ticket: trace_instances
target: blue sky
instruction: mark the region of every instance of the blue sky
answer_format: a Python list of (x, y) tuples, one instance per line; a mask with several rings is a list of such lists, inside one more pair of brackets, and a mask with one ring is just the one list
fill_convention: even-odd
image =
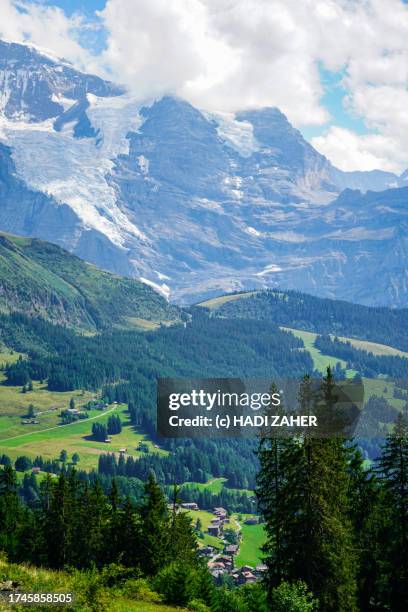
[(47, 0), (42, 4), (46, 4), (52, 6), (57, 6), (63, 9), (65, 13), (69, 16), (76, 11), (80, 11), (88, 15), (92, 15), (96, 10), (100, 10), (104, 8), (106, 1), (104, 0), (57, 0), (53, 1), (51, 0)]
[(344, 170), (380, 168), (401, 173), (408, 164), (408, 0), (296, 0), (116, 0), (1, 0), (0, 37), (37, 44), (71, 61), (77, 68), (119, 81), (144, 102), (167, 93), (181, 96), (200, 108), (225, 112), (254, 107), (277, 106), (316, 148)]

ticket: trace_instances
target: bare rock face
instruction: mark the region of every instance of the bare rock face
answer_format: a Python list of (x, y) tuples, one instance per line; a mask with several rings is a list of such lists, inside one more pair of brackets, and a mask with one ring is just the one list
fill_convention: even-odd
[(117, 86), (94, 76), (80, 73), (67, 63), (50, 57), (31, 47), (0, 41), (0, 230), (42, 238), (56, 243), (105, 269), (141, 279), (174, 300), (190, 302), (226, 291), (278, 286), (367, 304), (407, 305), (406, 232), (407, 172), (400, 177), (384, 172), (341, 172), (315, 150), (275, 107), (230, 114), (205, 112), (178, 98), (166, 97), (141, 105)]

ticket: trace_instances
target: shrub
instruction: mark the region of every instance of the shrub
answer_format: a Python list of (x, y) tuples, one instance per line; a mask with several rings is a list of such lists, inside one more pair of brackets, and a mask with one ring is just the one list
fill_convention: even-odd
[(185, 606), (193, 596), (192, 585), (195, 573), (188, 564), (181, 562), (174, 562), (161, 570), (154, 579), (154, 585), (158, 592), (162, 594), (166, 603)]
[(188, 610), (190, 610), (194, 612), (210, 612), (210, 608), (201, 600), (197, 599), (194, 599), (189, 602), (188, 606)]
[(134, 600), (147, 602), (152, 603), (160, 603), (164, 600), (160, 594), (153, 590), (149, 582), (145, 579), (139, 578), (140, 579), (128, 580), (125, 584), (122, 591), (124, 596)]
[(294, 583), (283, 582), (272, 591), (271, 604), (274, 612), (312, 612), (317, 609), (317, 601), (308, 590), (305, 582), (299, 581)]

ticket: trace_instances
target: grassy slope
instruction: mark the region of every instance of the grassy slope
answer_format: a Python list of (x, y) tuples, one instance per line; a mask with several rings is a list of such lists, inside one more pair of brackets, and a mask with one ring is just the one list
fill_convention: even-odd
[(36, 239), (21, 238), (0, 233), (0, 312), (20, 311), (33, 316), (41, 316), (56, 322), (62, 322), (83, 330), (93, 330), (114, 325), (121, 327), (146, 327), (146, 321), (153, 323), (178, 321), (180, 317), (179, 310), (175, 307), (168, 304), (165, 299), (144, 283), (103, 271), (56, 246)]
[(227, 295), (221, 296), (207, 300), (197, 305), (213, 310), (218, 308), (224, 304), (228, 302), (247, 298), (255, 294), (257, 292), (252, 290), (251, 292), (247, 292)]
[[(297, 337), (302, 339), (306, 350), (310, 353), (314, 363), (314, 367), (320, 372), (325, 373), (328, 366), (334, 367), (337, 362), (341, 364), (342, 368), (346, 368), (347, 364), (344, 360), (324, 354), (313, 345), (316, 338), (317, 334), (312, 332), (283, 327), (281, 329), (291, 332)], [(353, 376), (357, 373), (353, 370), (347, 370), (348, 376)]]
[[(347, 365), (345, 361), (322, 353), (313, 344), (318, 333), (282, 326), (281, 329), (286, 330), (292, 333), (303, 340), (306, 349), (310, 354), (313, 360), (315, 368), (321, 372), (325, 372), (329, 365), (334, 366), (339, 362), (344, 369)], [(357, 349), (365, 350), (376, 355), (408, 357), (408, 353), (400, 350), (388, 345), (374, 342), (347, 337), (339, 336), (339, 339), (344, 342), (348, 342)], [(211, 311), (215, 311), (228, 302), (234, 302), (251, 297), (257, 293), (255, 290), (250, 292), (240, 293), (222, 296), (205, 301), (197, 305), (208, 308)], [(357, 373), (351, 369), (346, 372), (351, 377)]]
[(236, 489), (228, 487), (225, 484), (228, 479), (220, 477), (211, 479), (205, 483), (195, 482), (189, 482), (184, 484), (182, 488), (193, 488), (200, 490), (207, 490), (213, 494), (219, 494), (224, 487), (230, 491), (237, 491), (245, 493), (251, 496), (254, 494), (254, 491), (247, 489)]
[[(81, 420), (69, 425), (60, 426), (59, 410), (68, 407), (70, 398), (74, 397), (77, 407), (81, 407), (94, 396), (90, 393), (74, 392), (61, 393), (48, 391), (44, 385), (34, 381), (32, 392), (21, 394), (21, 388), (4, 385), (3, 375), (0, 375), (0, 453), (5, 453), (13, 459), (21, 455), (26, 455), (33, 459), (39, 454), (48, 459), (57, 459), (62, 449), (67, 450), (69, 457), (76, 451), (80, 456), (80, 467), (84, 469), (97, 468), (98, 457), (101, 453), (116, 452), (125, 447), (132, 456), (137, 457), (141, 454), (136, 448), (141, 441), (146, 442), (150, 451), (162, 454), (166, 451), (155, 448), (145, 435), (136, 431), (130, 423), (125, 406), (110, 406), (108, 411), (88, 411), (89, 420)], [(112, 442), (108, 444), (94, 440), (90, 437), (93, 421), (106, 422), (112, 413), (120, 414), (123, 428), (121, 433), (112, 437)], [(39, 424), (33, 425), (22, 425), (21, 420), (31, 403), (37, 408)]]
[[(295, 329), (319, 333), (335, 333), (342, 341), (349, 341), (357, 348), (370, 351), (375, 355), (393, 355), (408, 357), (408, 349), (399, 350), (400, 344), (406, 345), (406, 336), (408, 309), (392, 309), (364, 306), (340, 300), (333, 300), (291, 291), (262, 290), (244, 292), (217, 297), (197, 304), (197, 306), (205, 307), (219, 316), (230, 318), (248, 318), (275, 322)], [(340, 331), (346, 328), (353, 331)], [(392, 337), (393, 341), (387, 341)]]
[(249, 565), (253, 567), (262, 562), (262, 558), (260, 549), (265, 540), (264, 527), (262, 524), (254, 525), (247, 525), (243, 524), (241, 532), (242, 534), (242, 539), (239, 551), (235, 561), (235, 566)]
[[(76, 599), (76, 604), (67, 608), (76, 612), (88, 610), (95, 610), (95, 602), (90, 606), (92, 595), (88, 585), (81, 579), (81, 575), (71, 575), (62, 571), (53, 571), (28, 566), (7, 563), (4, 559), (0, 559), (0, 582), (10, 580), (18, 582), (19, 590), (27, 592), (40, 592), (73, 593)], [(101, 609), (113, 612), (171, 612), (182, 611), (182, 609), (160, 604), (133, 600), (125, 596), (119, 591), (111, 589), (105, 589), (99, 593)], [(12, 610), (50, 610), (55, 608), (40, 606), (21, 606), (13, 605)], [(5, 612), (11, 609), (8, 605), (0, 603), (0, 610)]]

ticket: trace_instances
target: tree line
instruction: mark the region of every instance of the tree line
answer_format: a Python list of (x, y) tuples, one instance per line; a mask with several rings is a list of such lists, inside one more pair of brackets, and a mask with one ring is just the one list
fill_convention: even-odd
[(396, 355), (375, 355), (370, 351), (355, 348), (349, 341), (341, 341), (336, 337), (332, 338), (329, 334), (317, 336), (314, 343), (315, 347), (323, 353), (346, 361), (348, 368), (356, 370), (363, 376), (374, 378), (381, 374), (396, 378), (408, 378), (408, 361), (405, 357), (401, 357)]
[[(408, 604), (408, 430), (406, 418), (400, 413), (393, 431), (387, 437), (379, 459), (371, 469), (366, 469), (360, 452), (352, 441), (339, 436), (333, 438), (304, 436), (296, 438), (272, 439), (265, 436), (261, 440), (258, 452), (260, 463), (256, 492), (260, 509), (266, 521), (266, 541), (263, 550), (268, 569), (266, 583), (270, 599), (274, 588), (283, 581), (303, 580), (319, 602), (319, 609), (329, 612), (346, 612), (376, 610), (406, 611)], [(311, 380), (306, 376), (302, 385), (300, 398), (303, 411), (316, 410), (316, 397), (311, 388)], [(320, 391), (324, 399), (324, 410), (330, 410), (335, 402), (335, 386), (330, 368)]]

